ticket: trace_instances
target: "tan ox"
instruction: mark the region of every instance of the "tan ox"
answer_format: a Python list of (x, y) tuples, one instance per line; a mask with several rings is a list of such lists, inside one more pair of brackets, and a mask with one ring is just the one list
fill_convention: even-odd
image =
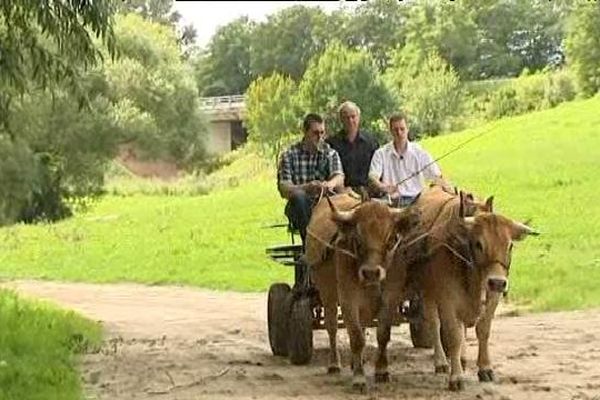
[[(409, 282), (417, 281), (417, 285), (423, 293), (424, 318), (436, 336), (434, 340), (434, 361), (437, 369), (447, 364), (439, 336), (441, 321), (451, 363), (449, 388), (456, 391), (463, 387), (462, 368), (460, 360), (462, 351), (464, 357), (464, 329), (478, 323), (477, 332), (480, 345), (480, 353), (478, 363), (487, 355), (487, 338), (492, 317), (481, 319), (483, 312), (482, 298), (488, 293), (500, 293), (506, 289), (512, 242), (523, 239), (526, 235), (534, 233), (531, 228), (499, 215), (487, 212), (476, 213), (475, 217), (462, 218), (465, 208), (459, 206), (458, 218), (453, 211), (447, 220), (437, 218), (440, 224), (438, 228), (430, 230), (427, 247), (430, 253), (421, 265), (406, 263), (411, 258), (402, 253), (394, 256), (394, 265), (388, 272), (387, 286), (396, 286), (395, 291), (401, 291), (403, 281), (407, 273)], [(385, 354), (385, 348), (389, 340), (388, 317), (390, 309), (394, 306), (393, 293), (386, 293), (383, 310), (386, 314), (380, 317), (380, 327), (378, 333), (380, 352), (376, 366), (376, 376), (387, 375), (387, 362)], [(495, 308), (495, 304), (487, 309)]]
[[(459, 214), (473, 215), (479, 212), (487, 212), (492, 211), (494, 197), (490, 197), (484, 202), (467, 193), (450, 193), (445, 191), (439, 186), (432, 186), (422, 192), (414, 205), (420, 216), (419, 225), (399, 247), (394, 256), (394, 265), (389, 269), (384, 292), (377, 333), (379, 351), (376, 363), (376, 381), (385, 382), (389, 380), (387, 353), (387, 344), (389, 343), (391, 326), (400, 303), (403, 299), (414, 298), (414, 292), (421, 292), (419, 279), (421, 275), (417, 273), (431, 257), (433, 245), (432, 236), (438, 234), (444, 230), (448, 222), (459, 218)], [(439, 341), (439, 330), (437, 336), (432, 337), (433, 341)]]
[[(311, 266), (311, 276), (319, 292), (324, 309), (324, 319), (330, 342), (330, 354), (328, 373), (338, 373), (340, 369), (339, 354), (337, 348), (337, 306), (341, 306), (343, 319), (348, 333), (352, 353), (353, 387), (360, 390), (366, 390), (366, 380), (363, 367), (363, 353), (365, 345), (364, 326), (376, 316), (381, 302), (381, 291), (380, 282), (385, 280), (388, 254), (403, 234), (415, 226), (419, 216), (411, 209), (400, 210), (391, 208), (382, 202), (368, 201), (352, 208), (350, 201), (337, 197), (329, 203), (330, 210), (326, 209), (325, 200), (321, 201), (315, 209), (308, 228), (306, 258), (307, 263)], [(345, 207), (348, 210), (337, 210), (336, 203)]]

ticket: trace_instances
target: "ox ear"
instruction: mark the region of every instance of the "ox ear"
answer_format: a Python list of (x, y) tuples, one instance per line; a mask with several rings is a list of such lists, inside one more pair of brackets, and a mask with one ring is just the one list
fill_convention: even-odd
[(485, 206), (488, 212), (493, 213), (493, 204), (494, 196), (491, 196), (487, 198), (485, 202)]
[(518, 241), (523, 239), (529, 235), (537, 236), (541, 234), (540, 233), (527, 225), (519, 222), (513, 221), (511, 229), (511, 236), (513, 240)]
[(391, 214), (395, 224), (399, 232), (404, 234), (409, 232), (412, 229), (417, 226), (420, 221), (420, 213), (417, 209), (412, 207), (402, 209), (398, 209), (394, 208), (390, 209)]

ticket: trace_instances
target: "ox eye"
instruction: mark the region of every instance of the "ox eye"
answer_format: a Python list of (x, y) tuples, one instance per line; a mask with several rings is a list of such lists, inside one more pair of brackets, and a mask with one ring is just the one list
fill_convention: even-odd
[(478, 251), (482, 252), (483, 250), (483, 244), (481, 240), (477, 240), (475, 243), (475, 247)]

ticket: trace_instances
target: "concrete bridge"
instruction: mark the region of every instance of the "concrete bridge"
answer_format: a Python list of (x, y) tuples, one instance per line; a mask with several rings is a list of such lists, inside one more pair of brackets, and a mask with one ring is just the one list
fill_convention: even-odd
[(220, 155), (235, 149), (247, 141), (247, 132), (243, 124), (246, 110), (243, 95), (230, 95), (232, 96), (208, 97), (200, 98), (200, 107), (203, 113), (207, 116), (209, 124), (209, 134), (207, 144), (207, 148), (208, 152), (214, 155)]

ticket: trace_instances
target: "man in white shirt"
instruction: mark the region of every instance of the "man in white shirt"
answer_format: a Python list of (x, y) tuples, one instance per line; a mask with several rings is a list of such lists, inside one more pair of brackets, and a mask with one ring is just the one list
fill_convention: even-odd
[(411, 203), (425, 187), (425, 180), (430, 180), (448, 190), (449, 186), (442, 177), (440, 168), (428, 153), (418, 144), (408, 141), (408, 128), (405, 115), (395, 114), (389, 118), (389, 128), (393, 140), (376, 150), (371, 161), (369, 173), (369, 181), (373, 187), (394, 204), (402, 207)]

